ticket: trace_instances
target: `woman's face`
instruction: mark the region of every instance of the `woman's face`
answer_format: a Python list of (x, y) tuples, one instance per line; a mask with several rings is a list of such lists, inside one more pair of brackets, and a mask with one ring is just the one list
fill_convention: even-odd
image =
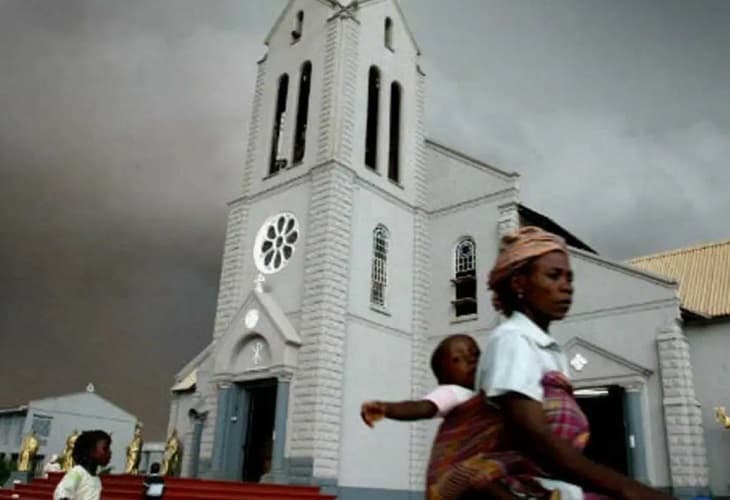
[(564, 252), (554, 251), (537, 258), (531, 265), (530, 272), (515, 278), (513, 285), (515, 292), (522, 294), (522, 303), (526, 312), (530, 313), (538, 319), (550, 321), (563, 319), (568, 312), (572, 303), (573, 287), (573, 276), (568, 257)]

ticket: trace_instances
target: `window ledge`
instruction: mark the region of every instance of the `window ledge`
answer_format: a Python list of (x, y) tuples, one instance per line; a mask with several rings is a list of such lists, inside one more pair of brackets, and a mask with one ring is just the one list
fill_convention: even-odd
[(404, 188), (403, 184), (399, 181), (394, 180), (390, 178), (388, 178), (389, 182), (393, 185), (403, 190), (404, 190)]
[(388, 311), (386, 307), (370, 303), (370, 309), (373, 311), (386, 316), (390, 317), (392, 316), (390, 312)]
[(272, 178), (277, 176), (282, 175), (286, 172), (287, 172), (302, 164), (304, 162), (302, 161), (297, 163), (289, 164), (285, 167), (281, 168), (277, 171), (273, 173), (269, 173), (262, 178), (263, 181), (265, 181)]
[(478, 320), (478, 314), (472, 314), (468, 315), (458, 316), (451, 319), (450, 323), (452, 324), (456, 324), (475, 321)]

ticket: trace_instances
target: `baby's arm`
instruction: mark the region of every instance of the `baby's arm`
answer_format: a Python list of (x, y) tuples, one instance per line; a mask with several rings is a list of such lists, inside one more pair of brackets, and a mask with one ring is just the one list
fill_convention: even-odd
[(389, 402), (373, 401), (363, 403), (361, 409), (361, 416), (366, 425), (373, 427), (374, 423), (384, 418), (403, 421), (410, 421), (434, 418), (438, 411), (436, 404), (428, 400), (419, 400), (417, 401)]

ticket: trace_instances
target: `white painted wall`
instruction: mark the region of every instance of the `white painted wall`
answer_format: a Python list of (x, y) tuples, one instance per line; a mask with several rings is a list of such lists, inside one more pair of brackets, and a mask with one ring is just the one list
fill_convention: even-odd
[[(441, 338), (447, 335), (458, 333), (483, 334), (490, 328), (496, 327), (497, 315), (491, 304), (491, 293), (486, 286), (486, 277), (496, 258), (497, 250), (497, 234), (498, 206), (504, 199), (485, 200), (477, 205), (430, 218), (432, 235), (431, 252), (432, 279), (431, 284), (431, 307), (429, 315), (430, 335)], [(477, 317), (467, 321), (457, 318), (451, 302), (455, 297), (455, 290), (451, 280), (454, 276), (455, 248), (460, 239), (466, 236), (470, 236), (475, 240), (477, 256), (477, 296), (478, 306)]]
[[(354, 195), (353, 227), (357, 228), (352, 235), (351, 255), (349, 261), (350, 286), (349, 291), (349, 311), (353, 314), (385, 326), (405, 332), (410, 332), (412, 319), (413, 217), (411, 211), (400, 204), (384, 199), (381, 194), (366, 186), (361, 186)], [(387, 267), (388, 273), (388, 284), (386, 292), (386, 306), (387, 314), (373, 310), (370, 305), (371, 270), (373, 242), (373, 231), (378, 224), (382, 224), (389, 230), (390, 236)]]
[(23, 435), (30, 431), (34, 414), (53, 418), (50, 428), (50, 434), (39, 450), (40, 455), (48, 456), (54, 453), (60, 454), (64, 450), (67, 437), (75, 430), (83, 431), (88, 430), (102, 430), (112, 435), (112, 459), (110, 463), (115, 473), (123, 472), (126, 456), (126, 447), (132, 438), (137, 418), (93, 393), (81, 393), (71, 395), (34, 401), (29, 404), (28, 417), (25, 421)]
[(460, 203), (516, 187), (516, 176), (510, 176), (503, 172), (466, 158), (442, 146), (432, 143), (428, 143), (427, 152), (427, 160), (431, 193), (428, 207), (429, 211), (439, 211)]
[(689, 340), (696, 396), (702, 407), (702, 414), (710, 471), (710, 483), (714, 496), (730, 496), (730, 430), (723, 429), (714, 419), (714, 408), (720, 406), (730, 409), (730, 336), (730, 321), (725, 320), (706, 325), (693, 325), (686, 328), (686, 333)]
[(263, 223), (270, 217), (281, 212), (292, 212), (299, 222), (300, 231), (299, 238), (295, 246), (295, 251), (287, 266), (277, 273), (266, 276), (266, 287), (271, 289), (283, 311), (288, 314), (297, 313), (301, 306), (301, 300), (303, 295), (305, 251), (307, 240), (311, 231), (308, 225), (308, 218), (311, 189), (311, 184), (308, 180), (295, 186), (290, 186), (285, 190), (276, 190), (264, 197), (253, 200), (250, 204), (248, 215), (248, 229), (244, 238), (241, 242), (243, 257), (243, 271), (239, 279), (242, 280), (241, 287), (244, 296), (240, 297), (241, 302), (253, 287), (253, 281), (258, 274), (253, 258), (253, 249), (256, 236)]
[(353, 319), (349, 324), (345, 360), (344, 396), (342, 414), (341, 459), (339, 481), (340, 486), (395, 489), (408, 490), (410, 436), (408, 424), (390, 421), (382, 421), (373, 429), (367, 428), (360, 418), (360, 406), (363, 401), (372, 399), (391, 400), (410, 399), (410, 337), (383, 330)]

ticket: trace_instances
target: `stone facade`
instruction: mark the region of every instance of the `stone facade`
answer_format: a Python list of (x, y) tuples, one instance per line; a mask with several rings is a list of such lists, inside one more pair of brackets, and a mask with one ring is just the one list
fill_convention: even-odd
[(676, 488), (703, 488), (709, 484), (707, 454), (704, 438), (700, 405), (695, 396), (691, 361), (688, 341), (679, 326), (673, 325), (661, 330), (657, 338), (658, 351), (664, 397), (663, 401), (669, 452), (669, 462), (672, 484)]

